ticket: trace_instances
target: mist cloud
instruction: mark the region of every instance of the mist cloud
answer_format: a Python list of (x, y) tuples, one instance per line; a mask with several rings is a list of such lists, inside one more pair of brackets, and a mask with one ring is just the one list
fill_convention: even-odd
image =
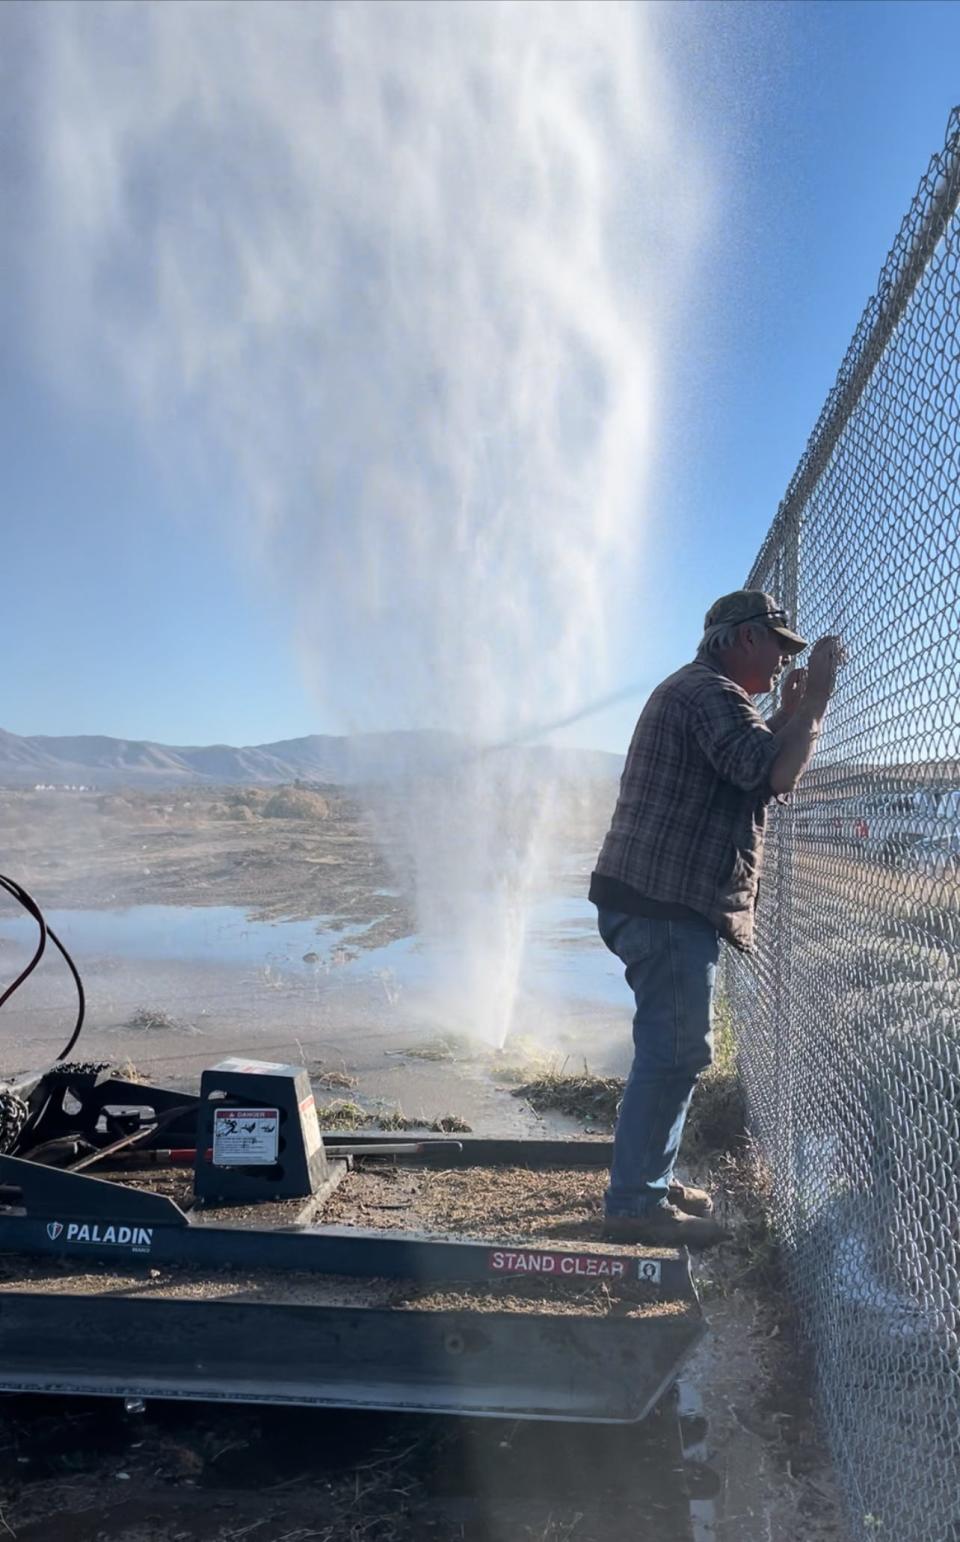
[(641, 560), (645, 469), (650, 459), (668, 295), (680, 283), (700, 223), (703, 169), (686, 142), (656, 8), (527, 0), (523, 3), (123, 4), (14, 8), (3, 23), (12, 78), (20, 58), (31, 84), (20, 100), (19, 273), (28, 301), (26, 320), (47, 372), (68, 390), (133, 413), (160, 454), (186, 440), (230, 470), (238, 497), (223, 534), (242, 521), (254, 553), (288, 602), (318, 703), (352, 726), (440, 725), (495, 736), (574, 706), (599, 678), (604, 637), (630, 568)]
[[(490, 742), (570, 712), (605, 681), (603, 648), (642, 563), (646, 489), (673, 323), (706, 211), (707, 168), (691, 140), (689, 111), (673, 98), (667, 6), (544, 0), (229, 4), (85, 3), (2, 8), (11, 240), (4, 258), (11, 324), (49, 382), (93, 415), (131, 420), (169, 477), (188, 455), (212, 466), (233, 492), (221, 522), (224, 544), (242, 545), (288, 612), (325, 728), (437, 727)], [(420, 931), (447, 949), (437, 972), (436, 1016), (502, 1038), (519, 989), (528, 902), (547, 866), (548, 789), (525, 784), (518, 763), (501, 757), (433, 771), (410, 787), (395, 837), (417, 893)]]

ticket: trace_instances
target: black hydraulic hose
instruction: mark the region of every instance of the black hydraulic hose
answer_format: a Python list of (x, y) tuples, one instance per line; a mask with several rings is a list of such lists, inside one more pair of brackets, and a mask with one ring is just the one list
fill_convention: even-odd
[(86, 1005), (84, 989), (80, 975), (70, 954), (55, 932), (48, 925), (47, 933), (60, 952), (70, 971), (77, 991), (78, 1003), (77, 1017), (69, 1040), (56, 1058), (58, 1061), (66, 1059), (77, 1043), (84, 1023)]
[(0, 1008), (8, 1000), (30, 975), (39, 963), (45, 950), (48, 932), (42, 913), (30, 895), (18, 883), (0, 874), (0, 886), (14, 897), (37, 923), (39, 930), (39, 938), (36, 950), (30, 961), (17, 977), (0, 996)]
[(83, 1026), (85, 1015), (85, 991), (78, 971), (70, 954), (55, 932), (46, 923), (38, 904), (23, 886), (5, 875), (0, 875), (0, 887), (16, 899), (27, 912), (37, 923), (40, 930), (40, 939), (33, 957), (18, 977), (0, 996), (0, 1008), (5, 1003), (33, 972), (43, 955), (48, 937), (56, 946), (71, 972), (78, 996), (78, 1010), (76, 1020), (69, 1040), (56, 1059), (60, 1061), (68, 1056), (76, 1044)]

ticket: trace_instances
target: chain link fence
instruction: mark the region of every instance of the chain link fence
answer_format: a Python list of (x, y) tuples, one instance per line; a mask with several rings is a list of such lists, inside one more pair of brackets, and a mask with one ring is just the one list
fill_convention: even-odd
[(776, 1221), (805, 1331), (814, 1348), (822, 1413), (850, 1504), (853, 1536), (903, 1542), (960, 1542), (960, 540), (960, 110), (953, 111), (943, 151), (934, 157), (905, 218), (813, 435), (750, 576), (749, 584), (779, 595), (807, 638), (839, 631), (849, 651), (814, 764), (791, 803), (775, 811), (768, 844), (755, 960), (730, 959), (728, 974), (753, 1131), (771, 1171)]

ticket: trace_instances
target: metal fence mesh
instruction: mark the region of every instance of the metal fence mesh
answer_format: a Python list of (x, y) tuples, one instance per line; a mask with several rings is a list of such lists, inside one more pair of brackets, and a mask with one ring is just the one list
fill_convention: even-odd
[(853, 1535), (907, 1542), (960, 1542), (960, 870), (960, 110), (955, 112), (894, 244), (809, 445), (750, 577), (750, 585), (780, 595), (806, 637), (841, 632), (849, 652), (814, 764), (791, 803), (775, 811), (767, 849), (755, 960), (731, 959), (728, 974), (752, 1127), (772, 1174), (775, 1215), (803, 1324), (815, 1351), (822, 1413), (850, 1503)]

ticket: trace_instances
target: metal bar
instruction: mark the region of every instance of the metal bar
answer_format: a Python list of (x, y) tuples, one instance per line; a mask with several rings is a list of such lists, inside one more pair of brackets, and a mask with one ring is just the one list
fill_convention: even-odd
[(302, 1270), (357, 1275), (470, 1280), (511, 1273), (569, 1279), (603, 1279), (612, 1286), (645, 1279), (676, 1295), (692, 1291), (686, 1259), (676, 1252), (617, 1255), (583, 1246), (442, 1240), (411, 1234), (346, 1227), (255, 1228), (215, 1224), (191, 1225), (183, 1211), (167, 1197), (90, 1176), (53, 1169), (4, 1155), (0, 1157), (0, 1178), (21, 1196), (21, 1213), (0, 1216), (0, 1251), (59, 1256), (81, 1256), (115, 1262), (132, 1255), (215, 1268), (227, 1265)]
[[(439, 1165), (454, 1167), (471, 1166), (507, 1166), (556, 1167), (572, 1169), (609, 1167), (612, 1159), (612, 1141), (605, 1139), (495, 1139), (457, 1135), (458, 1151), (451, 1151), (444, 1136), (419, 1140), (421, 1159), (438, 1161)], [(359, 1132), (336, 1132), (323, 1135), (326, 1147), (348, 1143), (361, 1156), (366, 1148), (381, 1144), (384, 1136)]]
[[(351, 1143), (345, 1144), (326, 1145), (325, 1149), (329, 1158), (342, 1158), (347, 1156), (396, 1157), (420, 1156), (428, 1152), (428, 1147), (422, 1142), (377, 1143), (372, 1145)], [(437, 1146), (445, 1147), (448, 1155), (452, 1155), (462, 1150), (461, 1142), (452, 1141), (448, 1143), (438, 1142)]]
[(602, 1282), (614, 1290), (644, 1281), (668, 1296), (694, 1297), (687, 1258), (679, 1253), (613, 1253), (569, 1245), (510, 1242), (443, 1240), (417, 1234), (344, 1227), (307, 1226), (268, 1230), (240, 1226), (171, 1224), (98, 1219), (7, 1216), (0, 1218), (0, 1252), (105, 1262), (120, 1268), (136, 1262), (173, 1263), (208, 1269), (229, 1267), (442, 1281), (486, 1281), (511, 1275), (573, 1283)]
[(84, 1171), (116, 1153), (144, 1145), (166, 1129), (184, 1114), (190, 1112), (189, 1107), (180, 1106), (168, 1111), (156, 1119), (154, 1123), (133, 1131), (71, 1163), (66, 1170), (75, 1173)]
[[(325, 1143), (324, 1150), (330, 1160), (356, 1155), (374, 1157), (407, 1157), (423, 1155), (428, 1149), (424, 1143), (408, 1141), (398, 1142), (379, 1142), (362, 1144)], [(160, 1148), (152, 1146), (148, 1149), (137, 1149), (128, 1156), (125, 1152), (114, 1165), (134, 1170), (147, 1169), (153, 1166), (194, 1166), (197, 1152), (195, 1147), (177, 1148)], [(448, 1142), (438, 1141), (434, 1145), (451, 1153), (461, 1150), (461, 1142), (452, 1140)], [(116, 1152), (133, 1138), (128, 1136), (123, 1143), (118, 1142), (112, 1149)], [(207, 1161), (212, 1161), (212, 1148), (208, 1147), (204, 1154)], [(111, 1153), (111, 1147), (97, 1154), (103, 1156)], [(80, 1165), (75, 1163), (69, 1170), (78, 1171)]]
[(4, 1293), (0, 1315), (0, 1391), (369, 1408), (463, 1415), (623, 1423), (645, 1417), (705, 1331), (699, 1310), (670, 1317), (592, 1318), (521, 1313), (435, 1312), (263, 1304), (228, 1300), (196, 1301)]
[(27, 1215), (74, 1220), (108, 1218), (123, 1222), (179, 1226), (187, 1225), (183, 1211), (167, 1196), (132, 1188), (84, 1173), (55, 1168), (0, 1153), (0, 1186)]

